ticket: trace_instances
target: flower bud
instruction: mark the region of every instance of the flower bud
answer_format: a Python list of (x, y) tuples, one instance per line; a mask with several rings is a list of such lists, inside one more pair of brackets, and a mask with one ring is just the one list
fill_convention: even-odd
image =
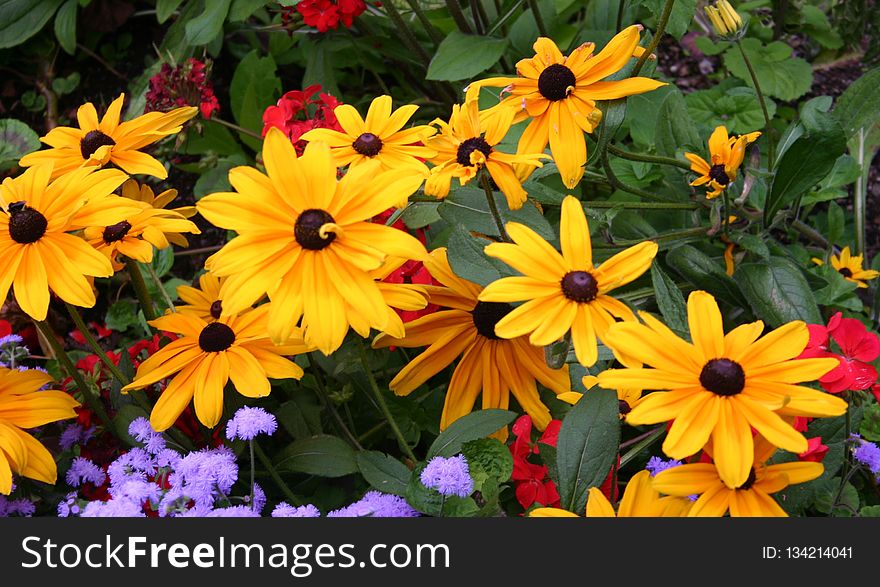
[(713, 5), (706, 6), (704, 9), (715, 31), (718, 36), (727, 40), (736, 40), (740, 38), (745, 34), (746, 28), (742, 19), (730, 3), (726, 0), (716, 0)]

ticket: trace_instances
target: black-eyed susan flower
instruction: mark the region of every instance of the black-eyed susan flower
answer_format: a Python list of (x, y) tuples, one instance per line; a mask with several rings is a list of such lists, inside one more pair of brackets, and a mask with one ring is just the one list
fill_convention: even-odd
[(65, 392), (53, 390), (39, 390), (52, 381), (52, 377), (39, 370), (20, 371), (0, 367), (0, 494), (8, 495), (12, 489), (12, 475), (15, 474), (54, 485), (57, 477), (56, 461), (43, 445), (23, 429), (29, 429), (77, 416), (73, 409), (81, 405)]
[(542, 348), (531, 345), (525, 336), (508, 340), (499, 338), (495, 333), (495, 324), (513, 309), (509, 304), (479, 301), (480, 286), (455, 276), (448, 263), (445, 249), (440, 248), (432, 252), (425, 262), (431, 273), (443, 286), (423, 286), (431, 303), (448, 308), (407, 323), (405, 336), (380, 335), (372, 342), (375, 348), (398, 346), (405, 348), (427, 346), (426, 350), (400, 371), (390, 383), (390, 388), (398, 395), (407, 395), (452, 363), (457, 357), (462, 356), (450, 379), (440, 425), (442, 430), (459, 418), (471, 412), (478, 396), (482, 395), (482, 407), (508, 409), (511, 393), (541, 431), (551, 422), (550, 412), (540, 399), (536, 381), (558, 394), (571, 390), (567, 366), (552, 370), (545, 362)]
[[(847, 280), (856, 284), (860, 288), (868, 288), (866, 281), (875, 279), (880, 275), (879, 271), (863, 268), (863, 255), (852, 255), (849, 246), (845, 246), (839, 255), (831, 255), (830, 260), (832, 267), (842, 275)], [(825, 264), (824, 260), (817, 258), (812, 258), (812, 262), (820, 266)]]
[(107, 258), (71, 232), (92, 224), (114, 225), (137, 209), (131, 200), (110, 194), (128, 177), (123, 172), (116, 170), (79, 169), (52, 181), (52, 164), (29, 168), (19, 177), (5, 179), (0, 187), (0, 300), (5, 299), (10, 287), (14, 287), (15, 298), (24, 312), (37, 320), (45, 320), (52, 291), (63, 300), (77, 306), (92, 307), (96, 301), (91, 282), (85, 277), (107, 277), (113, 274), (112, 266)]
[(597, 337), (604, 342), (607, 329), (618, 319), (632, 321), (636, 318), (627, 306), (609, 295), (611, 291), (640, 277), (650, 266), (658, 250), (657, 243), (646, 241), (618, 253), (599, 265), (594, 265), (588, 224), (580, 200), (568, 195), (562, 205), (560, 230), (561, 254), (529, 227), (512, 222), (505, 225), (513, 243), (493, 243), (485, 247), (485, 254), (503, 261), (524, 275), (503, 278), (488, 285), (480, 295), (480, 301), (505, 303), (525, 301), (496, 324), (496, 334), (502, 338), (515, 338), (528, 334), (531, 345), (546, 346), (561, 338), (569, 331), (578, 361), (585, 366), (594, 365), (598, 355)]
[[(188, 244), (182, 233), (200, 234), (200, 229), (179, 211), (164, 209), (164, 205), (170, 202), (176, 195), (176, 190), (168, 190), (156, 198), (150, 187), (145, 185), (141, 188), (135, 180), (127, 180), (123, 186), (123, 196), (139, 206), (139, 211), (112, 225), (87, 226), (83, 231), (83, 235), (89, 244), (108, 257), (117, 271), (124, 266), (118, 259), (119, 254), (144, 263), (150, 263), (153, 258), (154, 247), (159, 250), (169, 247), (172, 242), (184, 246)], [(195, 209), (191, 207), (186, 213), (195, 214)]]
[(810, 481), (822, 475), (825, 466), (817, 462), (799, 461), (774, 464), (766, 464), (777, 448), (759, 435), (754, 442), (753, 464), (746, 479), (732, 488), (724, 481), (716, 464), (704, 463), (685, 464), (659, 472), (654, 479), (654, 489), (673, 496), (699, 495), (698, 499), (687, 513), (688, 517), (720, 517), (729, 512), (731, 517), (784, 517), (788, 515), (771, 495), (791, 485)]
[(52, 148), (27, 154), (19, 163), (23, 167), (53, 162), (53, 179), (81, 166), (98, 167), (113, 164), (130, 174), (147, 174), (163, 179), (167, 178), (167, 171), (159, 161), (140, 150), (167, 136), (178, 133), (184, 124), (199, 112), (196, 107), (183, 107), (166, 112), (150, 112), (128, 121), (119, 122), (125, 94), (121, 94), (110, 105), (99, 122), (97, 111), (92, 103), (82, 104), (77, 113), (78, 127), (56, 127), (40, 140)]
[(139, 365), (134, 381), (124, 387), (123, 391), (144, 388), (168, 378), (170, 380), (152, 410), (150, 423), (154, 430), (162, 432), (172, 425), (192, 400), (200, 423), (210, 428), (216, 426), (222, 416), (224, 401), (224, 388), (229, 380), (240, 394), (252, 398), (268, 396), (271, 390), (269, 379), (300, 378), (303, 373), (301, 367), (283, 356), (299, 354), (311, 350), (302, 340), (299, 329), (294, 328), (289, 339), (276, 346), (266, 335), (269, 306), (261, 305), (255, 309), (235, 316), (225, 316), (210, 322), (189, 314), (179, 313), (168, 314), (149, 322), (157, 329), (181, 335)]
[[(416, 311), (424, 309), (428, 305), (426, 289), (419, 284), (397, 283), (390, 283), (383, 280), (403, 265), (408, 260), (389, 257), (380, 268), (370, 271), (370, 275), (374, 280), (386, 304), (386, 311), (396, 316), (387, 315), (387, 320), (391, 322), (397, 319), (395, 310), (410, 311)], [(353, 307), (349, 306), (349, 314), (352, 318), (352, 328), (363, 337), (369, 336), (370, 330), (370, 321), (357, 313)]]
[(220, 292), (221, 286), (225, 278), (219, 278), (208, 271), (199, 276), (199, 288), (183, 284), (177, 287), (177, 295), (185, 304), (175, 307), (178, 312), (195, 316), (209, 322), (220, 318), (224, 313)]
[(267, 294), (273, 303), (269, 312), (269, 335), (279, 343), (289, 338), (301, 317), (306, 342), (328, 355), (338, 348), (352, 323), (366, 320), (372, 328), (403, 336), (403, 323), (395, 313), (389, 312), (381, 291), (369, 272), (380, 267), (388, 256), (417, 260), (427, 253), (419, 241), (401, 230), (368, 221), (418, 189), (423, 179), (407, 170), (381, 172), (379, 161), (364, 161), (337, 181), (337, 167), (326, 143), (309, 142), (301, 158), (282, 131), (270, 128), (264, 144), (263, 157), (268, 175), (246, 166), (231, 169), (229, 181), (237, 191), (207, 195), (197, 202), (199, 213), (215, 225), (235, 231), (239, 234), (206, 261), (206, 268), (218, 277), (227, 277), (220, 290), (224, 313), (236, 314)]
[(717, 126), (708, 140), (711, 164), (695, 153), (685, 153), (685, 157), (691, 162), (691, 169), (700, 176), (689, 184), (695, 186), (707, 185), (711, 190), (705, 195), (709, 200), (718, 196), (736, 179), (738, 170), (744, 159), (746, 147), (760, 136), (760, 132), (754, 132), (739, 136), (729, 136), (726, 126)]
[[(578, 47), (568, 56), (563, 56), (556, 44), (549, 38), (539, 37), (533, 46), (536, 56), (518, 61), (516, 66), (519, 77), (504, 77), (485, 79), (471, 86), (506, 86), (504, 92), (510, 94), (487, 112), (490, 118), (512, 109), (515, 113), (514, 123), (531, 118), (518, 143), (517, 154), (541, 153), (548, 144), (563, 181), (567, 188), (575, 187), (583, 175), (587, 154), (584, 133), (592, 133), (601, 120), (602, 114), (596, 107), (597, 101), (610, 100), (651, 91), (665, 84), (659, 81), (643, 77), (632, 77), (618, 81), (601, 81), (624, 67), (632, 57), (641, 55), (643, 51), (638, 45), (642, 26), (633, 25), (616, 34), (601, 52), (593, 56), (594, 43), (586, 43)], [(530, 173), (531, 169), (518, 167), (519, 178), (523, 179)]]
[(735, 488), (746, 482), (753, 465), (752, 427), (776, 446), (797, 454), (807, 450), (807, 439), (781, 416), (838, 416), (847, 410), (846, 402), (831, 395), (795, 384), (815, 380), (837, 366), (837, 360), (825, 358), (795, 360), (809, 342), (809, 331), (802, 321), (790, 322), (761, 337), (764, 327), (762, 321), (741, 325), (725, 335), (720, 311), (714, 298), (705, 291), (694, 291), (688, 298), (688, 321), (692, 343), (683, 340), (650, 314), (641, 311), (640, 316), (645, 324), (630, 322), (616, 324), (609, 329), (606, 343), (614, 349), (622, 349), (651, 368), (608, 369), (598, 375), (599, 386), (610, 389), (664, 390), (646, 395), (626, 416), (627, 423), (638, 425), (673, 421), (662, 447), (667, 456), (680, 460), (699, 452), (711, 438), (714, 444), (714, 456), (720, 477), (728, 487)]
[(437, 153), (421, 144), (437, 130), (428, 125), (419, 125), (403, 129), (419, 107), (415, 105), (404, 105), (392, 112), (392, 100), (390, 96), (384, 95), (374, 98), (364, 120), (353, 106), (345, 104), (335, 107), (334, 113), (344, 132), (323, 128), (311, 130), (302, 135), (301, 140), (326, 142), (331, 148), (332, 154), (340, 167), (347, 165), (354, 167), (363, 161), (376, 160), (380, 162), (383, 170), (408, 168), (426, 178), (429, 170), (423, 161)]
[(452, 114), (448, 123), (439, 119), (432, 122), (440, 127), (440, 133), (426, 140), (428, 146), (436, 150), (437, 154), (429, 160), (434, 166), (424, 188), (425, 194), (433, 197), (444, 198), (449, 194), (452, 178), (458, 178), (461, 185), (468, 184), (484, 167), (506, 197), (510, 209), (520, 209), (527, 198), (527, 193), (523, 188), (514, 170), (514, 165), (521, 165), (531, 169), (542, 166), (541, 159), (546, 157), (539, 149), (533, 152), (522, 152), (515, 155), (502, 152), (495, 148), (509, 130), (513, 117), (513, 111), (507, 110), (481, 124), (479, 109), (475, 92), (470, 92), (463, 105), (454, 105)]

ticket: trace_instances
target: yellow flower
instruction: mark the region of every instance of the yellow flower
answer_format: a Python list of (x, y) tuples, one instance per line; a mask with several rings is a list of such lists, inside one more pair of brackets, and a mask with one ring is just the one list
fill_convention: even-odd
[(228, 179), (237, 192), (215, 193), (202, 198), (196, 205), (201, 215), (217, 226), (235, 231), (239, 234), (206, 261), (206, 268), (218, 277), (228, 277), (219, 290), (224, 312), (235, 315), (267, 294), (273, 303), (269, 312), (269, 336), (279, 344), (290, 337), (301, 317), (306, 342), (328, 355), (340, 346), (351, 324), (367, 321), (372, 328), (403, 336), (403, 324), (398, 316), (389, 310), (378, 286), (368, 272), (380, 267), (387, 257), (420, 258), (426, 253), (420, 241), (400, 230), (368, 221), (419, 188), (422, 179), (406, 170), (380, 172), (379, 161), (365, 161), (349, 171), (337, 182), (337, 168), (326, 143), (309, 142), (302, 157), (297, 158), (293, 145), (280, 130), (270, 128), (262, 152), (268, 175), (246, 166), (232, 169)]
[(506, 340), (494, 335), (494, 325), (512, 309), (508, 304), (478, 301), (480, 286), (455, 276), (448, 263), (445, 248), (433, 251), (424, 262), (432, 276), (445, 286), (422, 286), (427, 293), (430, 302), (449, 309), (436, 312), (407, 323), (405, 335), (398, 337), (382, 334), (373, 341), (373, 348), (395, 347), (429, 347), (400, 371), (390, 383), (390, 388), (398, 395), (407, 395), (452, 363), (456, 357), (462, 356), (450, 379), (440, 425), (441, 430), (459, 418), (471, 412), (478, 395), (482, 394), (482, 407), (508, 409), (511, 393), (542, 431), (551, 420), (550, 412), (539, 398), (536, 381), (558, 394), (570, 390), (568, 368), (552, 369), (547, 366), (542, 348), (531, 345), (525, 337)]
[[(863, 269), (863, 255), (852, 256), (849, 246), (844, 247), (839, 256), (835, 255), (831, 255), (831, 265), (836, 270), (847, 280), (857, 284), (858, 288), (868, 288), (866, 281), (874, 279), (880, 276), (880, 272), (868, 269)], [(812, 262), (820, 266), (824, 265), (824, 261), (819, 258), (812, 258)]]
[[(619, 417), (621, 420), (635, 407), (642, 397), (642, 389), (618, 389), (617, 393), (619, 404)], [(557, 395), (557, 398), (572, 405), (576, 404), (584, 396), (581, 392), (571, 391)], [(582, 378), (582, 383), (587, 391), (598, 385), (598, 377), (591, 375), (587, 375)]]
[(514, 112), (508, 111), (489, 120), (485, 125), (481, 125), (479, 110), (475, 92), (470, 92), (463, 105), (454, 105), (449, 124), (439, 119), (432, 122), (440, 127), (440, 133), (426, 141), (427, 145), (436, 151), (437, 155), (429, 160), (434, 166), (424, 188), (425, 194), (443, 199), (449, 194), (452, 177), (457, 177), (461, 185), (468, 184), (484, 167), (506, 197), (510, 209), (520, 209), (528, 197), (516, 175), (513, 165), (520, 164), (531, 169), (542, 166), (541, 159), (546, 157), (539, 149), (530, 153), (522, 152), (516, 155), (504, 153), (495, 148), (509, 130)]
[(76, 417), (74, 408), (81, 405), (64, 391), (39, 389), (52, 381), (52, 377), (38, 370), (19, 371), (0, 367), (0, 494), (8, 495), (12, 488), (12, 475), (16, 474), (54, 485), (57, 477), (56, 463), (49, 451), (22, 428), (33, 428), (61, 420)]
[(303, 374), (302, 368), (282, 356), (302, 353), (311, 350), (302, 340), (298, 329), (294, 328), (291, 337), (281, 345), (274, 345), (266, 335), (269, 306), (263, 305), (237, 316), (225, 316), (211, 323), (190, 314), (176, 313), (165, 315), (150, 322), (156, 329), (181, 334), (179, 338), (162, 348), (139, 366), (134, 381), (123, 388), (123, 392), (143, 388), (167, 378), (171, 378), (152, 411), (150, 421), (156, 432), (170, 428), (192, 399), (199, 422), (210, 428), (216, 426), (222, 416), (224, 388), (230, 379), (238, 392), (247, 397), (255, 398), (269, 395), (271, 388), (268, 378), (300, 378)]
[(169, 135), (175, 134), (181, 130), (182, 124), (191, 119), (199, 110), (194, 107), (183, 107), (166, 112), (151, 112), (125, 122), (119, 122), (125, 94), (121, 94), (110, 105), (100, 121), (93, 103), (82, 104), (77, 113), (78, 127), (56, 127), (40, 140), (52, 148), (25, 155), (19, 163), (23, 168), (49, 162), (54, 162), (53, 179), (81, 166), (98, 167), (113, 164), (129, 174), (147, 174), (163, 179), (167, 178), (167, 171), (159, 161), (139, 150)]
[[(536, 56), (518, 61), (516, 68), (520, 77), (491, 78), (477, 82), (471, 86), (505, 86), (510, 95), (489, 111), (489, 116), (505, 116), (504, 111), (515, 111), (514, 123), (530, 118), (532, 119), (520, 138), (517, 153), (541, 153), (548, 144), (566, 187), (573, 188), (582, 177), (587, 157), (586, 143), (583, 133), (592, 133), (601, 120), (602, 114), (596, 107), (596, 102), (621, 98), (654, 90), (666, 83), (643, 77), (633, 77), (617, 81), (600, 81), (622, 69), (631, 57), (641, 55), (643, 50), (638, 47), (641, 26), (633, 25), (620, 32), (594, 57), (594, 43), (586, 43), (578, 47), (568, 57), (563, 56), (556, 44), (549, 38), (539, 37), (533, 46)], [(532, 169), (521, 167), (517, 171), (521, 180), (527, 177)]]
[[(418, 109), (417, 105), (405, 105), (392, 112), (392, 100), (390, 96), (385, 95), (374, 98), (364, 120), (353, 106), (345, 104), (335, 107), (334, 112), (344, 132), (328, 129), (313, 129), (302, 135), (301, 140), (325, 142), (331, 147), (331, 151), (339, 166), (349, 165), (353, 168), (364, 161), (377, 160), (382, 164), (382, 170), (407, 168), (425, 178), (428, 174), (428, 168), (421, 160), (437, 155), (434, 150), (418, 144), (434, 134), (436, 130), (428, 125), (419, 125), (404, 130), (403, 128)], [(397, 207), (404, 207), (404, 202)]]
[(735, 487), (731, 487), (723, 481), (720, 471), (715, 464), (705, 463), (685, 464), (659, 472), (654, 479), (654, 488), (664, 493), (675, 496), (700, 495), (687, 514), (690, 517), (720, 517), (729, 511), (732, 517), (784, 517), (788, 515), (770, 495), (793, 484), (802, 483), (815, 479), (823, 473), (824, 467), (821, 463), (796, 461), (770, 465), (765, 464), (777, 448), (759, 436), (754, 441), (753, 465), (746, 479)]
[(724, 125), (716, 127), (709, 139), (708, 144), (710, 153), (711, 165), (698, 155), (691, 153), (685, 153), (685, 157), (691, 162), (691, 169), (700, 175), (689, 185), (698, 186), (707, 184), (711, 189), (707, 194), (707, 199), (714, 199), (736, 179), (738, 170), (743, 161), (746, 147), (760, 136), (761, 132), (753, 132), (745, 135), (728, 137), (728, 132)]
[(717, 35), (730, 39), (740, 36), (745, 31), (742, 19), (737, 12), (727, 0), (716, 0), (714, 6), (705, 5), (704, 9)]
[(715, 459), (721, 479), (731, 488), (743, 485), (752, 470), (753, 441), (751, 428), (755, 429), (776, 446), (797, 454), (807, 450), (807, 440), (788, 423), (781, 416), (838, 416), (847, 410), (846, 402), (829, 394), (794, 384), (816, 380), (836, 366), (838, 360), (826, 358), (795, 360), (807, 345), (810, 333), (802, 321), (788, 323), (760, 338), (765, 325), (760, 321), (740, 326), (725, 335), (720, 311), (713, 297), (704, 291), (694, 291), (688, 298), (688, 320), (692, 344), (681, 339), (649, 313), (640, 312), (644, 325), (633, 322), (616, 324), (608, 331), (607, 342), (614, 350), (621, 349), (654, 368), (609, 369), (599, 374), (599, 385), (609, 389), (648, 389), (669, 391), (648, 394), (627, 414), (626, 422), (636, 425), (673, 421), (663, 445), (663, 452), (675, 459), (682, 459), (699, 452), (712, 437), (715, 448)]
[[(166, 190), (158, 198), (154, 197), (152, 189), (146, 185), (139, 188), (136, 180), (128, 180), (122, 185), (123, 196), (138, 203), (139, 210), (122, 221), (107, 226), (99, 225), (86, 227), (83, 232), (84, 237), (90, 245), (108, 257), (117, 271), (124, 266), (117, 259), (119, 254), (144, 263), (150, 263), (153, 258), (153, 247), (160, 250), (168, 247), (173, 243), (187, 247), (188, 243), (181, 233), (201, 234), (199, 229), (179, 211), (164, 209), (164, 205), (170, 202), (177, 194), (176, 190)], [(195, 209), (182, 209), (191, 215), (195, 215)]]
[(225, 278), (219, 278), (208, 271), (199, 276), (199, 288), (183, 285), (177, 287), (177, 294), (179, 299), (185, 302), (185, 305), (177, 306), (176, 310), (181, 313), (192, 315), (208, 322), (219, 319), (224, 313), (222, 302), (220, 296), (220, 289)]
[(10, 287), (14, 285), (15, 298), (24, 312), (39, 321), (46, 318), (51, 290), (63, 300), (77, 306), (92, 307), (96, 301), (92, 286), (86, 276), (109, 277), (114, 273), (110, 261), (80, 238), (68, 233), (93, 224), (111, 225), (122, 220), (137, 209), (131, 201), (111, 194), (127, 177), (119, 170), (78, 169), (52, 181), (53, 169), (51, 163), (27, 169), (20, 177), (5, 179), (0, 187), (0, 300), (5, 300)]
[(595, 364), (598, 355), (597, 336), (604, 342), (609, 327), (615, 323), (615, 319), (634, 321), (635, 317), (629, 307), (607, 294), (613, 290), (634, 281), (649, 268), (658, 250), (657, 243), (646, 241), (624, 250), (597, 266), (593, 262), (589, 228), (580, 200), (568, 195), (562, 205), (560, 230), (561, 254), (528, 227), (512, 222), (507, 224), (508, 233), (515, 243), (493, 243), (485, 247), (485, 254), (503, 261), (524, 275), (503, 278), (488, 285), (480, 295), (480, 300), (488, 302), (512, 302), (528, 300), (504, 317), (496, 326), (496, 334), (503, 338), (514, 338), (528, 334), (531, 345), (546, 346), (561, 338), (570, 330), (576, 355), (581, 364), (588, 366)]

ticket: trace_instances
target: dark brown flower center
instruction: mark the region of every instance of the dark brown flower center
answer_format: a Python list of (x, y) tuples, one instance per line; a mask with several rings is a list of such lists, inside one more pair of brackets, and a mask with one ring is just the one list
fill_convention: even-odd
[(726, 186), (729, 184), (730, 180), (726, 172), (724, 164), (716, 164), (711, 167), (709, 173), (709, 177), (713, 180), (717, 182), (721, 186)]
[(211, 305), (209, 311), (211, 317), (215, 319), (219, 319), (222, 314), (222, 302), (219, 300), (215, 300)]
[(756, 479), (756, 473), (754, 468), (752, 468), (747, 479), (743, 484), (735, 489), (742, 490), (746, 490), (750, 489), (753, 484), (755, 483)]
[(352, 148), (359, 154), (369, 157), (373, 157), (381, 151), (383, 144), (380, 138), (374, 134), (370, 133), (362, 133), (352, 144)]
[(87, 159), (99, 149), (100, 147), (108, 145), (115, 145), (116, 143), (112, 138), (102, 132), (94, 129), (86, 134), (81, 141), (81, 152), (83, 159)]
[(204, 327), (199, 336), (199, 345), (202, 350), (206, 352), (219, 352), (224, 351), (230, 347), (235, 341), (235, 333), (228, 325), (218, 322), (213, 322)]
[(629, 413), (630, 412), (632, 408), (631, 407), (627, 402), (623, 400), (619, 400), (618, 405), (619, 403), (619, 412), (621, 415), (625, 415)]
[(598, 284), (596, 280), (589, 272), (583, 271), (573, 271), (566, 274), (561, 281), (562, 293), (570, 300), (580, 303), (586, 303), (595, 299), (598, 294)]
[(699, 378), (700, 382), (705, 389), (721, 396), (730, 396), (738, 394), (742, 391), (745, 385), (745, 374), (741, 366), (737, 363), (729, 359), (723, 358), (709, 360), (703, 368)]
[(45, 234), (48, 224), (48, 222), (44, 215), (20, 201), (12, 203), (8, 207), (8, 212), (10, 216), (8, 225), (10, 237), (16, 242), (20, 244), (28, 244), (36, 242)]
[(330, 245), (336, 237), (336, 233), (327, 233), (325, 238), (320, 235), (320, 228), (325, 224), (334, 222), (333, 217), (326, 211), (319, 209), (308, 209), (300, 214), (296, 221), (294, 229), (295, 240), (304, 248), (310, 250), (320, 250)]
[(514, 309), (510, 304), (498, 302), (486, 302), (480, 301), (476, 305), (472, 311), (471, 310), (473, 322), (479, 334), (490, 339), (497, 340), (501, 339), (495, 333), (495, 325)]
[(853, 274), (851, 270), (847, 267), (843, 267), (838, 270), (840, 274), (847, 278), (851, 278)]
[(541, 95), (545, 98), (552, 101), (558, 101), (567, 97), (570, 93), (570, 89), (576, 85), (576, 78), (573, 72), (567, 66), (560, 64), (553, 64), (544, 69), (539, 76), (538, 81), (538, 88)]
[(474, 151), (480, 151), (484, 156), (488, 158), (493, 148), (481, 137), (475, 137), (463, 141), (459, 146), (457, 153), (457, 162), (463, 166), (473, 166), (470, 157)]
[(105, 227), (103, 234), (103, 240), (108, 244), (122, 240), (127, 234), (132, 227), (132, 225), (127, 221), (123, 221), (113, 225)]

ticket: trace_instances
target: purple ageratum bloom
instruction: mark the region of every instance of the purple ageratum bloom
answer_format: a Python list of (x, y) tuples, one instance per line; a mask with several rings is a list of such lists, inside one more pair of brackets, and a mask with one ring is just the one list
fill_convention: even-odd
[(93, 501), (88, 503), (81, 513), (80, 517), (122, 517), (126, 518), (135, 517), (146, 517), (141, 506), (131, 501), (124, 499), (112, 499), (105, 502), (99, 501)]
[(227, 422), (226, 435), (229, 440), (233, 440), (237, 438), (243, 440), (251, 440), (260, 434), (272, 435), (276, 431), (278, 426), (276, 418), (271, 414), (260, 408), (245, 406), (236, 411), (235, 415)]
[(162, 434), (155, 431), (151, 426), (148, 420), (143, 417), (139, 417), (131, 422), (129, 428), (129, 434), (138, 441), (143, 443), (145, 450), (154, 456), (166, 448), (166, 443)]
[(875, 444), (856, 437), (858, 443), (852, 450), (854, 458), (876, 475), (880, 475), (880, 448)]
[(422, 484), (429, 488), (436, 489), (442, 496), (452, 496), (467, 497), (473, 492), (474, 484), (469, 472), (469, 466), (463, 454), (448, 458), (438, 456), (431, 459), (422, 471), (420, 477)]
[(76, 457), (73, 461), (66, 475), (66, 482), (72, 487), (78, 487), (87, 482), (91, 483), (96, 486), (100, 486), (105, 482), (107, 477), (104, 471), (93, 462), (83, 457)]
[(645, 468), (650, 472), (652, 477), (665, 470), (679, 466), (683, 464), (681, 461), (672, 459), (668, 461), (666, 461), (659, 457), (653, 456), (648, 461)]
[(80, 511), (79, 507), (76, 503), (77, 492), (71, 492), (66, 495), (65, 500), (59, 503), (57, 507), (57, 517), (68, 517), (72, 515), (78, 515)]
[(60, 446), (65, 450), (71, 450), (76, 445), (80, 444), (84, 429), (78, 424), (74, 423), (66, 426), (60, 437), (59, 442)]
[(7, 345), (19, 345), (23, 342), (23, 338), (16, 334), (9, 334), (0, 338), (0, 347), (3, 347)]
[(274, 509), (271, 514), (271, 517), (280, 518), (318, 518), (321, 514), (317, 507), (311, 504), (298, 507), (291, 506), (285, 502), (280, 502)]
[(328, 513), (326, 517), (417, 517), (421, 514), (414, 509), (401, 497), (376, 491), (370, 491), (360, 500), (346, 507)]
[(123, 483), (133, 477), (146, 481), (148, 477), (156, 474), (157, 466), (155, 458), (143, 449), (139, 448), (134, 448), (113, 461), (108, 467), (107, 472), (110, 478), (111, 485), (118, 485)]

